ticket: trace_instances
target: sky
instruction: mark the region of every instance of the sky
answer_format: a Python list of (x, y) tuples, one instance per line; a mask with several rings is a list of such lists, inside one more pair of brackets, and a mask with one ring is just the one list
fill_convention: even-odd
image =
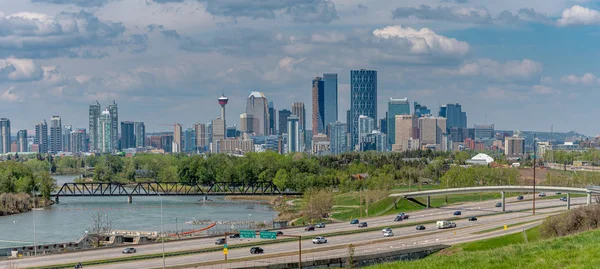
[(408, 98), (427, 106), (436, 114), (441, 104), (460, 103), (468, 116), (468, 125), (495, 123), (496, 129), (550, 131), (574, 131), (594, 136), (600, 133), (600, 125), (595, 124), (594, 115), (600, 114), (600, 48), (600, 2), (582, 0), (303, 0), (0, 0), (0, 117), (10, 118), (13, 133), (20, 129), (33, 130), (36, 123), (55, 115), (61, 116), (63, 125), (88, 129), (88, 105), (97, 100), (104, 106), (114, 99), (119, 105), (119, 121), (144, 121), (148, 132), (172, 130), (172, 124), (177, 122), (188, 128), (197, 122), (205, 123), (221, 114), (217, 100), (222, 93), (228, 96), (227, 123), (239, 125), (239, 114), (245, 112), (245, 100), (252, 91), (262, 91), (278, 110), (291, 108), (292, 101), (306, 102), (307, 117), (311, 110), (311, 79), (324, 73), (339, 73), (339, 121), (345, 122), (350, 96), (350, 69), (372, 69), (378, 71), (378, 118), (384, 118), (389, 97)]

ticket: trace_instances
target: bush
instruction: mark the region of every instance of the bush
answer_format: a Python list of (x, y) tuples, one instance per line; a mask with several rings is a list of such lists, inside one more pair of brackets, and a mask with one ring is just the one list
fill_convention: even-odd
[(556, 216), (549, 217), (544, 221), (540, 227), (541, 234), (545, 237), (551, 237), (564, 236), (579, 233), (590, 230), (597, 229), (600, 223), (600, 205), (589, 205), (591, 206), (580, 207)]

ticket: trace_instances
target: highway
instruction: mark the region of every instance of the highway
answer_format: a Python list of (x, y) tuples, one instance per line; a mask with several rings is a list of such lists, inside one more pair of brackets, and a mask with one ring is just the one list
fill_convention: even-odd
[[(536, 200), (536, 208), (559, 206), (561, 207), (535, 210), (540, 215), (532, 216), (530, 212), (508, 212), (503, 214), (481, 217), (475, 222), (469, 222), (465, 220), (456, 221), (458, 228), (448, 230), (435, 230), (435, 224), (428, 224), (426, 231), (416, 231), (414, 225), (394, 229), (395, 237), (385, 239), (396, 244), (412, 243), (416, 240), (433, 240), (443, 238), (449, 234), (457, 233), (455, 240), (462, 237), (466, 238), (474, 232), (486, 230), (491, 228), (545, 218), (548, 214), (542, 213), (556, 214), (566, 209), (566, 203), (554, 198)], [(302, 241), (303, 250), (309, 251), (313, 249), (376, 241), (382, 239), (381, 231), (361, 233), (349, 235), (330, 237), (327, 244), (313, 245), (310, 240), (319, 234), (343, 231), (358, 230), (357, 226), (346, 222), (327, 225), (325, 229), (318, 229), (314, 232), (305, 232), (303, 227), (282, 230), (285, 234), (306, 236), (307, 239)], [(411, 223), (449, 219), (453, 217), (452, 213), (457, 210), (462, 210), (462, 217), (477, 216), (499, 213), (500, 209), (493, 206), (500, 200), (490, 200), (482, 202), (468, 203), (460, 205), (450, 205), (446, 207), (428, 209), (409, 213), (410, 218), (400, 223)], [(27, 258), (11, 261), (16, 265), (23, 268), (78, 262), (90, 260), (106, 259), (123, 257), (120, 247), (96, 250), (52, 255)], [(215, 237), (190, 240), (169, 242), (165, 243), (165, 251), (170, 252), (214, 247)], [(223, 255), (221, 251), (209, 253), (172, 257), (165, 259), (168, 266), (223, 260)], [(139, 268), (162, 267), (162, 259), (141, 260), (141, 261), (102, 265), (96, 268)], [(260, 246), (265, 250), (265, 254), (289, 252), (297, 249), (298, 242), (289, 242), (272, 245)], [(368, 222), (370, 227), (374, 227), (401, 224), (393, 221), (394, 216), (389, 215), (361, 220)], [(508, 198), (506, 206), (507, 210), (517, 211), (531, 208), (531, 200), (518, 201), (514, 198)], [(137, 253), (132, 255), (154, 254), (162, 252), (162, 244), (136, 245)], [(229, 258), (234, 259), (249, 256), (249, 248), (229, 249)], [(231, 239), (227, 241), (230, 246), (243, 243), (265, 241), (260, 239)], [(586, 198), (571, 198), (572, 204), (585, 204)], [(3, 260), (0, 266), (9, 263)], [(94, 268), (89, 265), (85, 268)], [(387, 244), (384, 242), (376, 244)]]

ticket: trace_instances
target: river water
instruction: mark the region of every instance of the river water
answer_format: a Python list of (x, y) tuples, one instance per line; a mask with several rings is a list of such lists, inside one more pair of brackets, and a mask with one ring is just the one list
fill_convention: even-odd
[[(84, 235), (92, 225), (92, 216), (99, 213), (111, 222), (113, 230), (161, 231), (160, 197), (138, 197), (134, 196), (131, 204), (127, 203), (127, 197), (60, 197), (60, 203), (41, 210), (8, 216), (0, 216), (0, 248), (32, 245), (34, 238), (34, 214), (35, 216), (35, 231), (37, 244), (67, 242), (74, 242)], [(228, 224), (218, 225), (210, 230), (217, 230), (230, 229), (233, 221), (234, 229), (245, 228), (248, 221), (270, 223), (277, 214), (270, 206), (252, 201), (231, 201), (219, 196), (208, 196), (214, 202), (197, 202), (203, 197), (195, 196), (162, 196), (164, 230), (168, 231), (197, 229), (207, 226), (207, 224), (194, 225), (185, 223), (194, 220), (201, 220), (222, 221)], [(73, 181), (74, 176), (55, 176), (59, 187), (65, 183)]]

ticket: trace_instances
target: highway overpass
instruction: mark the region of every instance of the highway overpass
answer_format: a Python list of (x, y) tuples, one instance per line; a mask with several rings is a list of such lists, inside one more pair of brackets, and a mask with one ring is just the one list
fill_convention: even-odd
[[(389, 195), (392, 197), (403, 197), (407, 199), (421, 197), (427, 197), (426, 207), (430, 208), (430, 197), (435, 196), (459, 194), (489, 192), (500, 192), (502, 196), (502, 212), (505, 212), (505, 192), (513, 192), (533, 193), (533, 186), (485, 186), (483, 187), (475, 187), (455, 188), (421, 191), (405, 193), (397, 193)], [(567, 187), (545, 186), (536, 186), (535, 192), (545, 192), (554, 193), (558, 192), (567, 194), (567, 209), (570, 209), (570, 194), (583, 194), (587, 195), (587, 205), (591, 204), (591, 197), (592, 193), (600, 193), (600, 189), (594, 188), (577, 188)]]

